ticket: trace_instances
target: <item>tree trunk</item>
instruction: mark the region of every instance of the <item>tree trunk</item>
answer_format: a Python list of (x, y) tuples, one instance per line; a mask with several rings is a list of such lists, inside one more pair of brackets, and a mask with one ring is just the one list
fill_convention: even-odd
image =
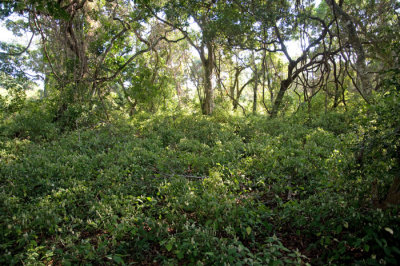
[(258, 79), (257, 74), (256, 72), (256, 77), (254, 82), (253, 95), (253, 113), (255, 114), (257, 111), (257, 104), (258, 98), (257, 100), (258, 86)]
[(282, 80), (280, 85), (280, 89), (278, 93), (274, 102), (273, 108), (270, 115), (272, 117), (276, 117), (281, 106), (284, 95), (286, 91), (289, 87), (291, 83), (291, 79), (287, 78), (289, 79)]
[(235, 105), (236, 99), (235, 101), (236, 97), (235, 96), (236, 92), (235, 94), (236, 86), (236, 79), (234, 83), (231, 87), (230, 90), (230, 94), (232, 102), (232, 107), (234, 111), (235, 109)]
[(49, 81), (50, 83), (49, 74), (46, 73), (45, 76), (44, 84), (43, 89), (43, 93), (42, 98), (47, 98), (48, 94), (48, 91), (50, 86)]
[(254, 54), (253, 53), (253, 57), (254, 71), (254, 79), (253, 96), (253, 110), (252, 110), (254, 114), (257, 112), (257, 102), (258, 84), (258, 72), (256, 63), (254, 58)]
[(239, 100), (237, 95), (236, 90), (238, 93), (239, 89), (238, 87), (239, 85), (239, 76), (241, 72), (241, 69), (238, 67), (236, 67), (235, 70), (234, 80), (233, 84), (230, 88), (230, 95), (232, 102), (232, 106), (233, 110), (236, 110), (237, 108), (237, 101)]
[(214, 94), (212, 81), (214, 64), (213, 59), (213, 48), (211, 43), (207, 43), (208, 56), (206, 60), (203, 50), (202, 53), (201, 58), (204, 70), (204, 91), (205, 95), (204, 102), (202, 106), (202, 113), (206, 115), (210, 115), (213, 113), (214, 105)]

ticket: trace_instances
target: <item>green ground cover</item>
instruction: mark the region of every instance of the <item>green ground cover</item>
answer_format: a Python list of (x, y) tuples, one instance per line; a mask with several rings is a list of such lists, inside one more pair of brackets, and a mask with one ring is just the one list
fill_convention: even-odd
[[(61, 133), (51, 126), (42, 128), (38, 133), (34, 130), (15, 133), (22, 128), (15, 125), (24, 119), (15, 119), (2, 128), (0, 175), (0, 264), (6, 264), (84, 265), (109, 264), (229, 264), (266, 265), (346, 263), (367, 264), (398, 264), (400, 219), (397, 207), (378, 208), (373, 205), (376, 196), (381, 201), (398, 170), (395, 157), (389, 146), (399, 141), (387, 123), (399, 118), (382, 116), (373, 123), (362, 121), (363, 114), (342, 113), (331, 113), (306, 119), (300, 114), (269, 120), (262, 116), (244, 118), (218, 114), (212, 117), (196, 115), (142, 115), (128, 121), (121, 119)], [(366, 149), (363, 164), (356, 160), (361, 148)], [(389, 105), (383, 105), (373, 110), (377, 114)], [(47, 119), (42, 114), (34, 119)], [(360, 132), (367, 136), (361, 141)]]

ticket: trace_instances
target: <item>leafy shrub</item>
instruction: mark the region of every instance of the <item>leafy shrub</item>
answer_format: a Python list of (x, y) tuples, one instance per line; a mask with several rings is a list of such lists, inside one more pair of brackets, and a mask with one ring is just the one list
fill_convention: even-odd
[[(395, 120), (392, 116), (367, 125), (360, 122), (353, 128), (346, 128), (341, 124), (349, 118), (340, 114), (325, 115), (340, 124), (336, 127), (325, 123), (324, 118), (314, 117), (308, 123), (300, 123), (297, 116), (268, 120), (261, 116), (242, 118), (222, 116), (207, 118), (195, 115), (156, 115), (141, 114), (130, 122), (121, 118), (111, 123), (100, 123), (65, 133), (57, 137), (46, 131), (25, 131), (30, 140), (15, 138), (11, 133), (16, 119), (7, 121), (9, 126), (1, 144), (0, 179), (0, 253), (0, 263), (7, 264), (27, 263), (100, 264), (158, 263), (163, 264), (273, 264), (277, 265), (315, 263), (397, 263), (399, 232), (397, 209), (393, 207), (382, 210), (372, 208), (371, 188), (374, 174), (384, 175), (384, 170), (366, 166), (360, 168), (356, 161), (357, 149), (362, 146), (361, 127), (368, 137), (365, 145), (381, 156), (389, 154), (378, 163), (385, 169), (395, 169), (392, 146), (384, 154), (377, 151), (395, 139), (391, 134), (393, 127), (380, 133), (373, 131), (373, 127), (384, 127), (385, 122)], [(394, 172), (387, 171), (383, 184), (387, 185)], [(366, 162), (374, 163), (372, 154), (365, 157)], [(40, 119), (51, 117), (44, 115)]]
[(39, 102), (31, 101), (22, 107), (20, 111), (14, 114), (8, 116), (6, 120), (2, 126), (3, 128), (3, 135), (9, 137), (28, 138), (34, 140), (46, 139), (50, 139), (54, 138), (57, 134), (58, 130), (56, 126), (52, 123), (52, 114)]

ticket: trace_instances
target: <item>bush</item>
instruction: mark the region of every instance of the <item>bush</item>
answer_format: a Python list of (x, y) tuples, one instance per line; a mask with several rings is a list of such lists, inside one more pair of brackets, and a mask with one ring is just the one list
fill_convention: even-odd
[[(261, 116), (246, 118), (219, 116), (210, 118), (196, 115), (142, 115), (129, 122), (121, 118), (110, 123), (101, 123), (56, 135), (57, 129), (48, 119), (52, 117), (33, 104), (29, 108), (33, 113), (23, 112), (8, 121), (1, 145), (0, 178), (0, 253), (0, 263), (7, 264), (25, 263), (98, 264), (151, 263), (168, 264), (289, 264), (358, 263), (362, 264), (397, 263), (400, 223), (395, 206), (382, 210), (373, 208), (371, 190), (374, 174), (383, 175), (384, 171), (366, 165), (360, 168), (355, 156), (363, 141), (356, 130), (363, 129), (366, 135), (365, 146), (382, 156), (379, 164), (389, 170), (395, 168), (393, 147), (386, 147), (386, 154), (378, 151), (396, 139), (391, 134), (394, 123), (386, 130), (384, 124), (389, 121), (398, 121), (391, 117), (378, 119), (372, 125), (359, 123), (353, 128), (347, 128), (342, 124), (350, 118), (340, 114), (327, 114), (299, 124), (299, 116), (269, 120)], [(49, 129), (36, 128), (27, 117), (45, 124), (49, 123)], [(394, 172), (388, 171), (380, 189), (385, 190)], [(13, 138), (19, 124), (26, 139)], [(335, 127), (324, 122), (329, 119), (338, 123)], [(373, 162), (371, 154), (365, 156), (365, 162)], [(383, 128), (380, 132), (372, 131), (373, 127)]]
[(28, 101), (18, 112), (7, 116), (7, 117), (1, 126), (2, 128), (3, 135), (9, 138), (16, 137), (22, 139), (30, 139), (35, 141), (43, 139), (49, 140), (54, 138), (57, 136), (58, 130), (56, 126), (52, 122), (52, 116), (48, 109), (41, 102), (35, 101)]

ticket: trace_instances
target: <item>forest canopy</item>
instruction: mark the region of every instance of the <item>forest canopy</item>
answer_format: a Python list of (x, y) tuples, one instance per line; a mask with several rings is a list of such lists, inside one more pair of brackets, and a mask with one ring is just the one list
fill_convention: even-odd
[(400, 218), (398, 214), (400, 197), (400, 2), (395, 0), (248, 0), (156, 0), (5, 0), (0, 2), (0, 21), (4, 30), (23, 42), (0, 40), (0, 263), (5, 264), (229, 264), (399, 264)]

